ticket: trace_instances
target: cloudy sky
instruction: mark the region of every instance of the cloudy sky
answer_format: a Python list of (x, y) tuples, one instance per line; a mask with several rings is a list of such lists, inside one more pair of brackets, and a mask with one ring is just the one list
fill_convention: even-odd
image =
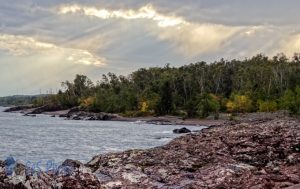
[(125, 75), (141, 67), (162, 66), (169, 62), (173, 67), (203, 60), (210, 62), (222, 58), (229, 59), (250, 57), (256, 54), (261, 53), (272, 56), (282, 52), (290, 56), (295, 52), (300, 52), (300, 15), (299, 11), (300, 1), (294, 0), (174, 0), (156, 0), (152, 1), (136, 0), (30, 0), (18, 0), (10, 1), (0, 0), (0, 96), (16, 94), (33, 94), (44, 93), (48, 90), (56, 91), (60, 86), (61, 81), (72, 79), (76, 73), (87, 75), (94, 80), (100, 79), (103, 73), (112, 72)]

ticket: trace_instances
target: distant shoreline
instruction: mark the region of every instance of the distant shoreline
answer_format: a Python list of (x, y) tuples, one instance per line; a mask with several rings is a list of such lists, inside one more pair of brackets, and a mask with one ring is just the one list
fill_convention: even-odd
[(32, 115), (41, 114), (47, 115), (55, 117), (63, 117), (70, 120), (86, 120), (101, 121), (105, 121), (100, 119), (91, 119), (92, 117), (96, 117), (101, 114), (102, 115), (109, 115), (109, 119), (106, 120), (115, 121), (138, 122), (142, 122), (150, 124), (163, 125), (175, 125), (196, 126), (215, 126), (224, 124), (227, 121), (223, 119), (216, 120), (210, 119), (187, 119), (183, 120), (181, 117), (175, 116), (161, 116), (131, 117), (125, 117), (118, 115), (120, 114), (99, 113), (81, 112), (83, 111), (74, 112), (70, 113), (72, 109), (53, 111), (44, 111), (40, 113), (33, 113), (39, 108), (28, 108), (20, 106), (19, 107), (15, 107), (7, 108), (3, 111), (14, 113), (21, 113), (28, 116)]
[(42, 114), (47, 115), (54, 117), (62, 117), (68, 120), (76, 120), (99, 121), (115, 121), (134, 122), (138, 122), (150, 124), (161, 125), (171, 125), (194, 126), (205, 126), (207, 127), (224, 125), (229, 123), (248, 122), (254, 122), (257, 120), (270, 120), (278, 118), (282, 118), (288, 116), (287, 111), (268, 112), (248, 113), (235, 115), (231, 120), (227, 114), (225, 114), (219, 117), (221, 118), (216, 120), (212, 118), (201, 119), (193, 118), (187, 119), (183, 119), (177, 116), (158, 116), (130, 117), (125, 117), (118, 114), (104, 113), (106, 112), (96, 113), (88, 112), (77, 110), (76, 108), (64, 110), (48, 111), (46, 107), (42, 107), (34, 108), (30, 106), (18, 106), (7, 108), (3, 111), (10, 112), (21, 113), (28, 116), (33, 116), (38, 114)]

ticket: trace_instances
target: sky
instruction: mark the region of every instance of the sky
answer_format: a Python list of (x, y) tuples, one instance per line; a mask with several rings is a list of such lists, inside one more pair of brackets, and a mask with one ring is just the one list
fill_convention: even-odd
[(229, 59), (243, 59), (260, 53), (270, 56), (274, 56), (279, 53), (285, 53), (289, 58), (295, 53), (300, 52), (300, 13), (298, 9), (300, 5), (300, 1), (294, 0), (164, 0), (147, 1), (143, 0), (19, 0), (10, 1), (0, 0), (0, 96), (20, 94), (34, 94), (55, 92), (61, 87), (60, 82), (67, 80), (72, 80), (76, 74), (85, 74), (94, 81), (101, 79), (102, 75), (109, 72), (125, 75), (140, 68), (159, 66), (164, 67), (168, 62), (172, 66), (179, 66), (200, 61), (212, 62), (222, 58)]

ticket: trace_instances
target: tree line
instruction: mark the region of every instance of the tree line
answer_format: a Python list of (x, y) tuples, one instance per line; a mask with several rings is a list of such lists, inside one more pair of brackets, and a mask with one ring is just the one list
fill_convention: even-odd
[(26, 105), (30, 104), (40, 98), (46, 97), (46, 95), (32, 95), (34, 96), (28, 95), (16, 95), (12, 96), (0, 97), (0, 106), (19, 106)]
[(260, 54), (251, 58), (247, 58), (243, 60), (226, 60), (222, 59), (213, 63), (199, 62), (179, 67), (172, 67), (168, 64), (163, 67), (142, 68), (134, 72), (127, 76), (118, 75), (111, 73), (102, 76), (102, 78), (94, 84), (87, 76), (81, 75), (76, 75), (74, 81), (66, 81), (62, 83), (63, 90), (59, 91), (58, 95), (52, 95), (45, 98), (41, 98), (35, 101), (36, 105), (50, 104), (64, 109), (78, 106), (86, 111), (99, 112), (120, 113), (127, 116), (158, 115), (179, 115), (185, 117), (206, 117), (213, 114), (217, 119), (220, 112), (242, 113), (249, 112), (271, 112), (283, 109), (288, 110), (292, 114), (300, 114), (300, 54), (295, 54), (293, 58), (289, 59), (283, 54), (280, 54), (271, 58)]

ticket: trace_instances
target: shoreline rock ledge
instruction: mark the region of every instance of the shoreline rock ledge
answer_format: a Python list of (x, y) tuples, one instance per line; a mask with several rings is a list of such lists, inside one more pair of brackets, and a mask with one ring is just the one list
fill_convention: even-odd
[(9, 177), (4, 174), (4, 164), (0, 161), (0, 188), (14, 188), (18, 189), (29, 188), (93, 189), (112, 188), (137, 189), (144, 188), (175, 189), (179, 188), (188, 189), (229, 189), (233, 188), (240, 189), (273, 189), (286, 188), (290, 189), (299, 188), (300, 180), (300, 125), (298, 120), (290, 118), (280, 119), (230, 124), (205, 129), (198, 133), (188, 134), (175, 139), (165, 146), (144, 150), (131, 150), (119, 153), (110, 153), (96, 156), (86, 164), (73, 160), (66, 160), (63, 165), (71, 166), (74, 171), (67, 175), (48, 173), (43, 173), (31, 176), (24, 175), (24, 166), (18, 166), (18, 170), (15, 170), (13, 176)]

